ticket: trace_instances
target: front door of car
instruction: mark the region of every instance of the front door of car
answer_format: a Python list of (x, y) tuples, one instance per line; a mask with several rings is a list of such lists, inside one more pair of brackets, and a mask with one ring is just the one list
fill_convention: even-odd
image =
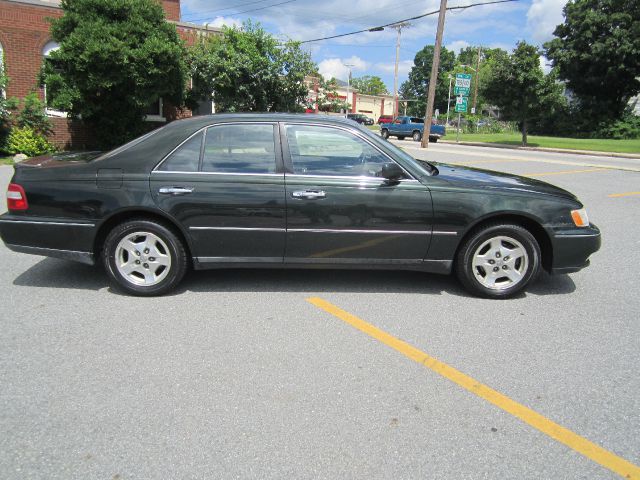
[(283, 262), (285, 240), (285, 195), (279, 132), (277, 123), (251, 123), (239, 122), (211, 126), (198, 132), (177, 148), (151, 173), (150, 186), (156, 205), (179, 221), (191, 237), (194, 250), (193, 254), (200, 264), (218, 264), (242, 262)]
[(396, 181), (388, 181), (382, 177), (382, 167), (394, 161), (370, 142), (365, 135), (347, 127), (300, 124), (285, 124), (283, 134), (283, 149), (286, 168), (287, 240), (285, 263), (337, 263), (369, 265), (409, 265), (422, 263), (429, 246), (432, 226), (432, 207), (430, 193), (426, 187), (408, 174)]

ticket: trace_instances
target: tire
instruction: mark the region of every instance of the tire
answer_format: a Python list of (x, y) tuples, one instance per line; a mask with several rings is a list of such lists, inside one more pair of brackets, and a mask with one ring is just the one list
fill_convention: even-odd
[(400, 140), (404, 140), (405, 138), (405, 136), (397, 136), (397, 139)]
[(455, 271), (459, 280), (466, 289), (473, 294), (481, 297), (498, 299), (511, 297), (520, 291), (539, 274), (541, 263), (541, 253), (539, 245), (534, 236), (526, 229), (518, 225), (504, 223), (497, 223), (484, 226), (472, 232), (461, 246), (455, 260)]
[(389, 138), (389, 133), (387, 129), (383, 129), (382, 128), (381, 133), (382, 138), (387, 139)]
[(119, 290), (137, 296), (156, 296), (169, 292), (180, 283), (188, 267), (187, 256), (184, 245), (172, 228), (159, 222), (146, 219), (133, 219), (117, 226), (107, 235), (102, 252), (102, 259), (110, 282)]
[(422, 134), (418, 131), (414, 131), (412, 137), (414, 141), (418, 142), (422, 140)]
[(438, 139), (438, 137), (436, 137), (430, 136), (429, 139), (430, 142), (437, 143)]

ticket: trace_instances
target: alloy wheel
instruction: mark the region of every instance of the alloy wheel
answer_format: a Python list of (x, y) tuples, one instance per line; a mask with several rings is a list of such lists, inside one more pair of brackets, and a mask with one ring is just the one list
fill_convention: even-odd
[(167, 276), (171, 268), (171, 257), (167, 244), (159, 237), (153, 233), (140, 231), (129, 234), (120, 240), (116, 248), (115, 264), (118, 271), (124, 279), (135, 285), (148, 286), (157, 285)]

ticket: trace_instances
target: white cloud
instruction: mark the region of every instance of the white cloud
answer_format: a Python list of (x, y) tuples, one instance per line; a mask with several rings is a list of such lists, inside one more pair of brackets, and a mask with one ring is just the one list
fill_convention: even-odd
[(551, 63), (545, 56), (541, 55), (539, 58), (540, 64), (540, 66), (544, 73), (546, 75), (550, 73), (552, 69), (552, 67)]
[(563, 16), (562, 11), (568, 0), (533, 0), (530, 8), (527, 13), (527, 25), (531, 33), (533, 39), (537, 42), (542, 43), (552, 38), (555, 27), (563, 22)]
[(231, 17), (216, 16), (213, 21), (204, 24), (210, 27), (215, 27), (219, 28), (223, 26), (236, 27), (240, 28), (242, 25), (242, 21)]
[[(407, 75), (411, 69), (414, 65), (414, 62), (411, 60), (404, 60), (399, 62), (398, 66), (398, 70), (399, 76)], [(374, 69), (385, 73), (394, 73), (395, 66), (395, 62), (390, 62), (386, 63), (377, 63), (374, 65)]]
[(460, 53), (461, 50), (471, 45), (466, 41), (462, 40), (457, 40), (450, 43), (450, 44), (446, 46), (447, 49), (456, 53), (456, 55)]
[[(352, 76), (357, 72), (365, 71), (369, 67), (369, 63), (357, 56), (353, 56), (348, 58), (331, 58), (321, 61), (318, 65), (318, 69), (325, 79), (329, 79), (333, 77), (340, 80), (346, 81), (349, 74), (349, 68), (351, 68)], [(351, 64), (351, 67), (346, 66)]]

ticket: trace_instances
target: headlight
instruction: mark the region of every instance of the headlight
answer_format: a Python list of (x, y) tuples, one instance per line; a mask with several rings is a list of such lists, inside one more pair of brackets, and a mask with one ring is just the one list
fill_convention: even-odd
[(581, 227), (589, 227), (589, 220), (585, 209), (584, 208), (577, 210), (571, 210), (571, 216), (576, 226)]

